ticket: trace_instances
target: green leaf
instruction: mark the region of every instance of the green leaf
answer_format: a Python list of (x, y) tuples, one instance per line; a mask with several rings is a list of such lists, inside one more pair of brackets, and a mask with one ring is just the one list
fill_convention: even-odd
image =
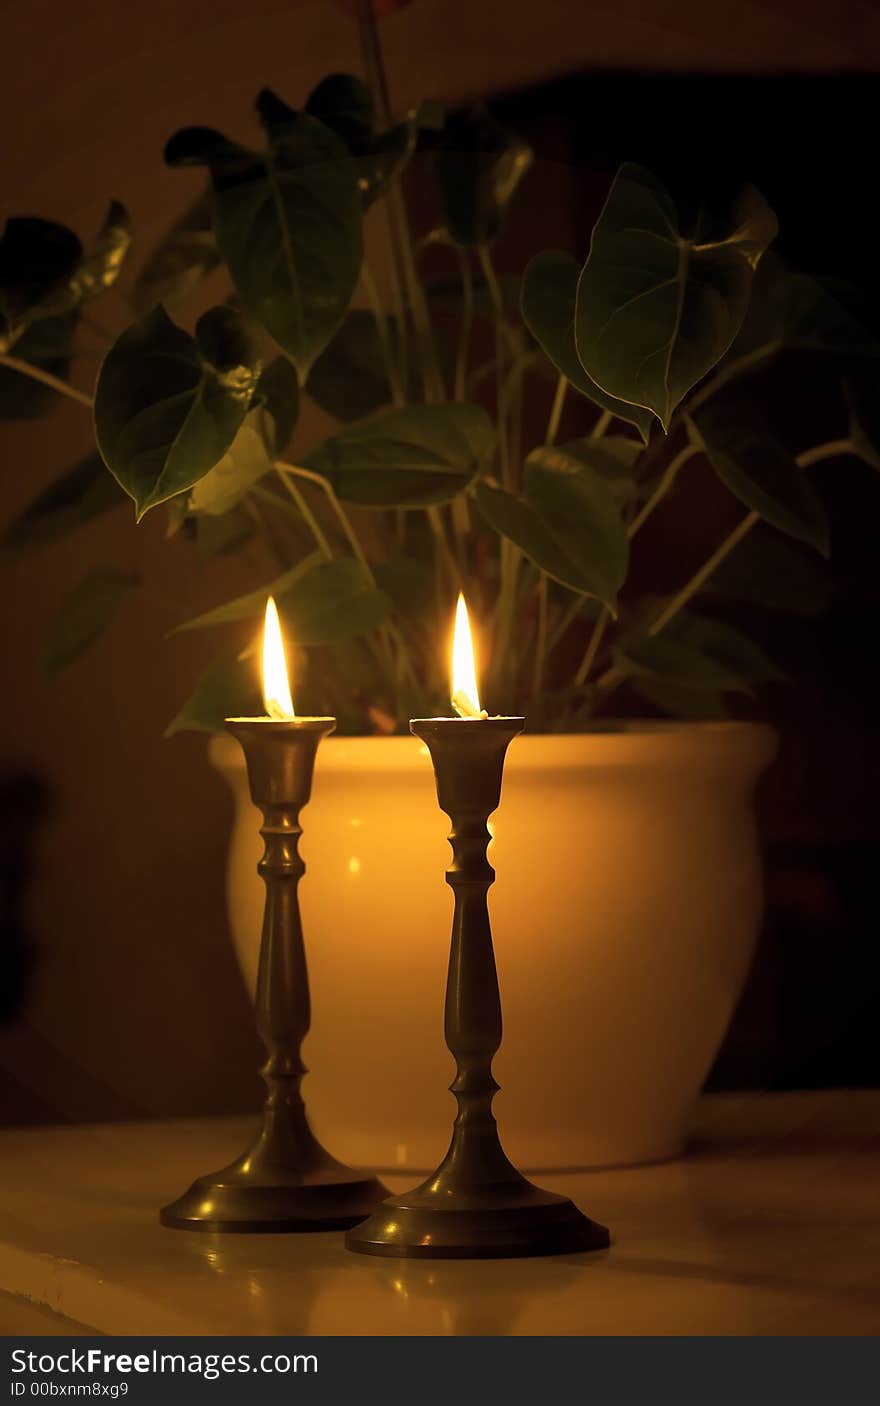
[(395, 611), (423, 619), (430, 606), (435, 587), (434, 573), (429, 561), (410, 557), (398, 557), (376, 564), (375, 574), (378, 585), (390, 598)]
[(608, 435), (595, 439), (588, 437), (566, 442), (559, 446), (562, 452), (570, 458), (589, 467), (602, 477), (616, 503), (623, 508), (632, 502), (638, 491), (636, 469), (643, 447), (638, 441), (621, 436)]
[(221, 517), (237, 505), (248, 490), (273, 468), (266, 445), (265, 411), (261, 406), (249, 412), (226, 453), (192, 488), (189, 498), (189, 512)]
[(774, 527), (813, 546), (825, 556), (829, 554), (828, 524), (823, 505), (804, 472), (784, 447), (754, 418), (741, 412), (731, 414), (730, 409), (710, 403), (688, 421), (693, 434), (704, 449), (718, 477), (737, 498)]
[(209, 274), (221, 264), (221, 257), (213, 230), (214, 195), (206, 190), (174, 223), (144, 263), (131, 291), (130, 302), (136, 313), (142, 315), (160, 303), (170, 307), (182, 300)]
[(246, 151), (210, 129), (186, 128), (169, 141), (165, 155), (169, 164), (208, 164), (215, 194), (215, 230), (218, 244), (245, 310), (273, 336), (297, 368), (301, 382), (345, 315), (360, 272), (362, 253), (361, 204), (354, 165), (343, 143), (329, 128), (308, 114), (291, 111), (268, 90), (263, 90), (256, 103), (268, 140), (265, 152)]
[(363, 634), (383, 623), (392, 607), (389, 597), (377, 587), (364, 566), (351, 558), (320, 562), (278, 598), (279, 609), (289, 627), (292, 640), (299, 646), (327, 644)]
[(495, 432), (487, 413), (477, 405), (451, 404), (397, 408), (353, 425), (319, 445), (305, 459), (305, 465), (326, 478), (340, 500), (381, 507), (419, 507), (448, 501), (470, 484), (489, 464), (495, 447)]
[(327, 76), (309, 94), (305, 106), (305, 111), (331, 129), (353, 154), (361, 155), (368, 150), (373, 140), (375, 124), (373, 99), (367, 85), (361, 78), (348, 74), (335, 73)]
[(168, 726), (164, 734), (166, 738), (185, 730), (223, 732), (226, 717), (258, 717), (264, 714), (257, 668), (254, 658), (241, 659), (236, 656), (227, 655), (213, 662), (199, 677), (192, 693)]
[(353, 157), (359, 188), (365, 208), (369, 207), (385, 189), (390, 179), (402, 170), (415, 148), (419, 123), (419, 112), (413, 112), (402, 121), (380, 133), (376, 132), (373, 100), (368, 87), (360, 78), (344, 74), (332, 74), (320, 82), (310, 95), (305, 106), (305, 111), (328, 127), (339, 137)]
[(277, 604), (304, 577), (323, 560), (320, 552), (315, 551), (294, 566), (265, 585), (225, 603), (175, 627), (172, 634), (190, 630), (220, 626), (258, 617), (263, 613), (268, 595), (275, 597)]
[[(694, 691), (721, 694), (728, 692), (754, 693), (754, 686), (784, 678), (781, 673), (761, 648), (739, 631), (724, 623), (688, 612), (682, 612), (661, 632), (654, 636), (642, 631), (623, 638), (614, 650), (615, 663), (629, 674), (662, 681), (670, 699), (669, 688), (681, 693), (676, 704), (676, 711), (685, 703), (685, 694)], [(660, 702), (655, 690), (654, 701)]]
[(575, 313), (580, 267), (572, 255), (559, 252), (547, 252), (535, 256), (527, 266), (522, 284), (521, 309), (523, 320), (551, 362), (573, 387), (603, 409), (636, 426), (643, 440), (647, 444), (653, 419), (651, 411), (616, 398), (603, 391), (587, 373), (579, 361), (575, 343)]
[(755, 191), (750, 194), (738, 228), (724, 241), (700, 242), (681, 233), (676, 208), (661, 182), (641, 167), (627, 163), (620, 168), (593, 232), (590, 252), (578, 283), (575, 336), (579, 359), (589, 375), (609, 394), (651, 409), (666, 429), (681, 398), (722, 358), (738, 332), (746, 312), (754, 270), (763, 251), (776, 233), (776, 217)]
[(14, 559), (28, 551), (64, 537), (68, 532), (126, 501), (126, 496), (96, 452), (79, 462), (37, 496), (11, 524), (0, 539), (0, 558)]
[(283, 453), (291, 439), (299, 417), (299, 383), (295, 370), (285, 357), (277, 357), (262, 370), (257, 387), (257, 399), (262, 401), (271, 419), (273, 430), (269, 440), (272, 451), (276, 456)]
[(780, 257), (769, 251), (762, 260), (754, 279), (748, 313), (741, 329), (725, 361), (731, 361), (766, 347), (768, 355), (784, 347), (848, 357), (880, 357), (880, 343), (826, 284), (819, 280), (787, 268)]
[(628, 544), (619, 509), (602, 476), (595, 469), (555, 447), (547, 446), (533, 451), (526, 460), (523, 497), (516, 497), (484, 481), (477, 484), (475, 498), (483, 515), (494, 529), (517, 544), (537, 566), (569, 589), (595, 597), (616, 613), (616, 596), (625, 579), (628, 565)]
[(807, 618), (820, 615), (830, 606), (832, 583), (826, 566), (815, 556), (790, 538), (781, 536), (773, 529), (758, 524), (715, 570), (704, 588), (707, 593), (772, 610)]
[(118, 277), (131, 244), (131, 224), (128, 212), (118, 201), (112, 201), (93, 247), (84, 255), (78, 238), (64, 227), (44, 220), (13, 220), (9, 222), (0, 245), (0, 351), (9, 349), (16, 344), (28, 324), (40, 319), (60, 317), (109, 289)]
[(218, 517), (206, 515), (198, 517), (195, 522), (197, 560), (200, 566), (212, 558), (232, 551), (254, 535), (254, 525), (250, 518), (240, 509), (234, 509), (228, 513)]
[(437, 174), (445, 213), (445, 225), (454, 241), (463, 246), (481, 245), (495, 240), (501, 232), (513, 196), (533, 161), (532, 149), (514, 133), (503, 126), (483, 108), (448, 122), (436, 159)]
[(737, 673), (750, 684), (757, 685), (784, 680), (785, 676), (760, 646), (740, 630), (724, 622), (684, 609), (666, 628), (672, 637), (694, 649), (700, 650), (707, 657)]
[(849, 410), (849, 437), (855, 453), (874, 469), (880, 470), (880, 380), (876, 376), (869, 378), (853, 378), (845, 384), (845, 392)]
[(65, 226), (44, 219), (23, 217), (7, 220), (0, 242), (0, 353), (11, 351), (39, 304), (72, 275), (82, 255), (82, 247), (76, 235)]
[(140, 583), (139, 577), (133, 573), (108, 568), (93, 571), (66, 597), (52, 623), (44, 647), (44, 666), (52, 677), (81, 655), (110, 624), (122, 603)]
[(330, 415), (344, 423), (362, 418), (390, 403), (392, 396), (382, 347), (373, 313), (354, 308), (312, 367), (306, 387), (313, 400)]
[(132, 243), (131, 218), (125, 206), (114, 200), (110, 204), (94, 245), (80, 258), (70, 275), (44, 298), (36, 311), (41, 315), (55, 315), (65, 312), (99, 296), (113, 286), (121, 272)]
[(228, 308), (213, 308), (198, 321), (195, 339), (172, 323), (162, 308), (155, 309), (123, 333), (103, 361), (96, 390), (95, 417), (98, 446), (106, 464), (136, 505), (138, 520), (150, 508), (192, 486), (219, 462), (231, 445), (248, 410), (257, 384), (258, 363), (235, 314)]
[(376, 587), (367, 569), (353, 559), (324, 560), (315, 552), (289, 571), (264, 586), (176, 627), (173, 633), (228, 624), (262, 615), (268, 595), (273, 595), (289, 629), (292, 642), (301, 647), (330, 643), (364, 633), (382, 623), (389, 611), (391, 603), (387, 595)]
[[(14, 355), (25, 362), (45, 370), (62, 379), (66, 377), (69, 367), (73, 337), (79, 316), (75, 311), (58, 317), (41, 319), (30, 324), (14, 344)], [(0, 420), (20, 420), (40, 417), (58, 403), (60, 393), (24, 374), (8, 367), (0, 366)]]
[(690, 688), (671, 679), (663, 679), (638, 674), (631, 679), (631, 687), (640, 696), (656, 706), (667, 715), (687, 721), (713, 721), (722, 720), (730, 716), (722, 692), (701, 688)]
[(660, 634), (654, 637), (643, 635), (623, 640), (614, 648), (614, 662), (628, 674), (641, 675), (662, 680), (682, 688), (721, 693), (729, 691), (751, 693), (751, 686), (737, 670), (715, 660), (700, 649), (670, 635)]

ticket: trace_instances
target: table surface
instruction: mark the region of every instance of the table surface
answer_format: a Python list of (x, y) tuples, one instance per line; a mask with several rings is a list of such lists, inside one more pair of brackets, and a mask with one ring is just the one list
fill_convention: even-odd
[[(109, 1334), (522, 1335), (874, 1335), (880, 1332), (880, 1091), (817, 1093), (704, 1098), (697, 1113), (693, 1148), (685, 1159), (650, 1166), (541, 1177), (613, 1229), (610, 1251), (530, 1260), (419, 1262), (347, 1254), (338, 1234), (225, 1236), (169, 1231), (158, 1226), (155, 1209), (181, 1191), (195, 1175), (224, 1163), (243, 1146), (253, 1120), (221, 1119), (10, 1130), (0, 1134), (0, 1294), (15, 1295), (24, 1315), (35, 1304), (33, 1332), (54, 1333), (47, 1308), (95, 1331)], [(411, 1178), (387, 1176), (391, 1189), (402, 1190)]]

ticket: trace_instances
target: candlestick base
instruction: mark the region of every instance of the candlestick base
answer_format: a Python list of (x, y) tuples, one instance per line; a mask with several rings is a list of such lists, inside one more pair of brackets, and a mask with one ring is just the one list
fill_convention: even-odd
[(364, 1219), (388, 1191), (380, 1181), (366, 1172), (351, 1169), (329, 1158), (306, 1171), (258, 1163), (249, 1152), (222, 1170), (199, 1177), (183, 1195), (160, 1211), (160, 1223), (169, 1228), (230, 1233), (280, 1233), (345, 1230)]
[(393, 1257), (434, 1258), (489, 1258), (526, 1257), (584, 1252), (607, 1248), (610, 1242), (608, 1229), (582, 1214), (569, 1199), (536, 1186), (522, 1178), (507, 1183), (468, 1191), (451, 1191), (431, 1179), (412, 1191), (385, 1201), (364, 1221), (346, 1233), (345, 1247), (358, 1253)]

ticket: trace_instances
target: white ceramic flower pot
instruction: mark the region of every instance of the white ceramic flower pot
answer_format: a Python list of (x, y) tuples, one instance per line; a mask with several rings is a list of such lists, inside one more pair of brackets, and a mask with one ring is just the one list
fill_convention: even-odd
[[(771, 729), (747, 723), (637, 725), (618, 732), (517, 738), (509, 750), (490, 856), (498, 875), (490, 900), (504, 1016), (504, 1042), (496, 1060), (497, 1111), (505, 1145), (515, 1163), (534, 1170), (633, 1163), (672, 1156), (681, 1150), (689, 1112), (722, 1039), (749, 967), (762, 913), (762, 879), (752, 809), (753, 785), (776, 751)], [(455, 1104), (447, 1091), (454, 1069), (441, 1029), (453, 897), (442, 876), (450, 853), (427, 752), (415, 738), (331, 738), (321, 744), (301, 848), (309, 870), (299, 889), (312, 988), (313, 1027), (305, 1045), (307, 1105), (316, 1133), (336, 1156), (354, 1165), (429, 1170), (445, 1152)], [(238, 959), (248, 986), (254, 988), (263, 896), (255, 868), (262, 849), (240, 750), (230, 738), (216, 737), (210, 756), (235, 793), (236, 809), (228, 882), (230, 917)]]

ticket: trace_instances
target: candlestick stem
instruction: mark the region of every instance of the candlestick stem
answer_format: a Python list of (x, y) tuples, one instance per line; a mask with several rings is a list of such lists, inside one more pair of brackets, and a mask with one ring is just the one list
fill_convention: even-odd
[(300, 1050), (310, 1025), (310, 1001), (305, 950), (298, 900), (298, 885), (306, 869), (299, 853), (300, 813), (309, 798), (318, 742), (335, 726), (333, 719), (299, 719), (295, 721), (231, 720), (226, 724), (245, 751), (252, 800), (262, 813), (265, 850), (257, 868), (266, 886), (256, 997), (256, 1026), (268, 1054), (261, 1071), (267, 1090), (260, 1129), (252, 1145), (226, 1169), (198, 1179), (182, 1198), (160, 1212), (162, 1224), (179, 1229), (242, 1231), (296, 1231), (346, 1228), (362, 1220), (387, 1191), (374, 1176), (347, 1168), (329, 1155), (310, 1130), (300, 1086), (307, 1071)]
[(512, 1165), (502, 1148), (492, 1107), (497, 1087), (491, 1064), (502, 1038), (501, 1004), (486, 895), (496, 875), (488, 859), (488, 819), (499, 805), (504, 757), (509, 743), (523, 728), (523, 719), (488, 718), (468, 720), (434, 719), (411, 721), (411, 730), (427, 744), (434, 765), (439, 805), (451, 818), (452, 861), (445, 876), (455, 895), (445, 1009), (445, 1037), (458, 1067), (451, 1089), (459, 1105), (449, 1148), (440, 1166), (421, 1186), (381, 1204), (366, 1221), (349, 1231), (345, 1242), (351, 1250), (374, 1255), (459, 1258), (539, 1255), (603, 1248), (609, 1244), (608, 1230), (585, 1216), (566, 1198), (533, 1185)]

